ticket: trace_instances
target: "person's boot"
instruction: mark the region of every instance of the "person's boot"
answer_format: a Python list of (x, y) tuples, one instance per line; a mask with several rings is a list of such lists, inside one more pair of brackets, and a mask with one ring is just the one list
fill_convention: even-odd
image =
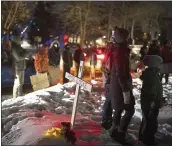
[(113, 121), (112, 124), (110, 128), (109, 130), (108, 128), (108, 132), (110, 136), (114, 135), (118, 130), (118, 127)]
[(111, 120), (107, 121), (109, 120), (104, 120), (101, 122), (101, 126), (106, 130), (110, 129), (112, 125), (112, 121)]

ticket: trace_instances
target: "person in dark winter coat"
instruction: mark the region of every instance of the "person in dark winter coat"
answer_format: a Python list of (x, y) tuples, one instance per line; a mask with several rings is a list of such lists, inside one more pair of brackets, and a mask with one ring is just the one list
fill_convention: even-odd
[(13, 41), (11, 43), (11, 50), (13, 59), (12, 60), (12, 64), (14, 71), (15, 75), (14, 73), (15, 80), (14, 78), (13, 94), (13, 98), (15, 98), (19, 96), (22, 96), (23, 92), (24, 78), (25, 71), (26, 67), (26, 61), (25, 59), (31, 55), (31, 54), (21, 47), (20, 42), (20, 37), (15, 37)]
[(143, 82), (141, 92), (141, 104), (142, 114), (143, 116), (142, 121), (139, 132), (139, 140), (143, 142), (144, 144), (149, 145), (155, 145), (155, 132), (156, 134), (158, 124), (157, 119), (159, 113), (159, 109), (161, 105), (162, 97), (162, 91), (163, 91), (161, 82), (159, 77), (159, 73), (162, 61), (162, 58), (156, 55), (147, 55), (144, 60), (144, 63), (147, 67), (140, 77)]
[(70, 73), (70, 69), (73, 65), (73, 61), (72, 54), (70, 51), (70, 47), (69, 44), (66, 44), (65, 47), (65, 51), (64, 49), (62, 57), (63, 59), (63, 83), (67, 83), (69, 80), (65, 78), (65, 74), (66, 72)]
[[(110, 78), (110, 94), (112, 109), (113, 109), (112, 124), (111, 128), (109, 130), (110, 135), (114, 140), (120, 142), (118, 143), (123, 143), (125, 140), (126, 133), (128, 128), (128, 126), (134, 113), (134, 109), (135, 101), (132, 91), (132, 80), (130, 72), (129, 63), (129, 55), (130, 51), (128, 47), (127, 41), (126, 41), (129, 34), (128, 31), (122, 28), (118, 28), (114, 33), (115, 49), (114, 54), (113, 52), (112, 66)], [(122, 113), (125, 109), (125, 113), (123, 117), (122, 118)]]
[(81, 61), (85, 60), (84, 59), (83, 52), (79, 44), (78, 44), (75, 52), (74, 55), (73, 60), (74, 58), (75, 66), (75, 76), (79, 75), (78, 74), (80, 62)]
[(157, 40), (153, 40), (152, 43), (153, 44), (150, 44), (147, 54), (148, 55), (156, 55), (161, 56), (161, 53), (160, 48), (158, 44), (158, 41)]
[(147, 45), (148, 45), (146, 41), (140, 51), (141, 56), (140, 60), (142, 61), (145, 56), (146, 56), (148, 49)]
[(105, 100), (103, 107), (102, 120), (102, 124), (101, 122), (102, 127), (106, 129), (106, 130), (110, 128), (112, 124), (112, 113), (111, 100), (109, 94), (110, 77), (110, 72), (112, 65), (112, 57), (114, 49), (114, 47), (113, 42), (110, 42), (107, 47), (107, 50), (105, 54), (105, 57), (102, 63), (102, 69), (104, 80), (105, 96), (106, 99)]
[(48, 51), (49, 65), (49, 70), (50, 84), (53, 85), (57, 84), (59, 79), (60, 79), (60, 66), (59, 68), (60, 60), (60, 50), (59, 52), (60, 48), (59, 43), (58, 41), (54, 41), (50, 47)]
[[(169, 43), (171, 42), (166, 40), (164, 43), (163, 48), (162, 46), (161, 52), (163, 61), (163, 65), (164, 69), (163, 67), (164, 72), (166, 72), (165, 75), (165, 83), (168, 84), (168, 81), (169, 75), (168, 71), (170, 67), (169, 66), (171, 66), (172, 68), (172, 45)], [(161, 82), (164, 75), (164, 73), (161, 73), (160, 80), (161, 78)], [(166, 68), (167, 68), (167, 72), (165, 68), (165, 66), (168, 66)]]

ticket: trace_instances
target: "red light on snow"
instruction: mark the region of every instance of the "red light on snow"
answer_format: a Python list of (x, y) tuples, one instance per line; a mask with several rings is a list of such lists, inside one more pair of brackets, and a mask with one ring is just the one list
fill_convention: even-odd
[(101, 55), (97, 55), (97, 58), (100, 59), (104, 59), (105, 56), (102, 54)]

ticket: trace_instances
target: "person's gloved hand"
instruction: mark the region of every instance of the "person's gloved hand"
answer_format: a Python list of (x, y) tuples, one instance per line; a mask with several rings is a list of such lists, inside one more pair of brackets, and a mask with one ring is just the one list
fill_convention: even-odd
[(131, 94), (130, 96), (130, 91), (126, 92), (123, 92), (124, 102), (124, 104), (130, 104), (130, 98)]

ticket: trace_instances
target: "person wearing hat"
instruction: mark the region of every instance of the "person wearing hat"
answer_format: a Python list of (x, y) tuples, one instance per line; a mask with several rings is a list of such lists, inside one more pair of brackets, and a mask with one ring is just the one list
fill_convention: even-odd
[(48, 51), (48, 56), (49, 66), (49, 70), (50, 84), (52, 85), (56, 85), (58, 82), (60, 78), (60, 69), (59, 64), (60, 66), (60, 45), (58, 41), (56, 40), (52, 42), (50, 47)]
[(156, 144), (155, 139), (155, 134), (157, 130), (158, 124), (157, 119), (161, 105), (162, 97), (162, 93), (163, 91), (162, 86), (159, 75), (160, 70), (162, 62), (163, 62), (162, 58), (156, 55), (146, 55), (143, 61), (145, 66), (147, 67), (143, 73), (142, 74), (140, 78), (142, 81), (143, 82), (141, 92), (141, 100), (142, 118), (142, 122), (140, 126), (139, 135), (139, 140), (143, 142), (144, 144), (149, 145), (154, 145)]
[[(113, 111), (112, 121), (112, 125), (110, 129), (108, 130), (111, 137), (116, 141), (120, 143), (125, 143), (125, 138), (128, 127), (135, 110), (134, 111), (135, 100), (132, 91), (132, 80), (130, 72), (129, 63), (129, 57), (130, 51), (128, 47), (127, 39), (129, 35), (129, 33), (126, 29), (120, 28), (116, 28), (113, 38), (114, 38), (114, 46), (115, 50), (112, 57), (112, 66), (111, 73), (110, 77), (109, 94), (111, 100), (111, 104)], [(125, 111), (125, 113), (123, 117), (122, 116), (123, 111)]]

